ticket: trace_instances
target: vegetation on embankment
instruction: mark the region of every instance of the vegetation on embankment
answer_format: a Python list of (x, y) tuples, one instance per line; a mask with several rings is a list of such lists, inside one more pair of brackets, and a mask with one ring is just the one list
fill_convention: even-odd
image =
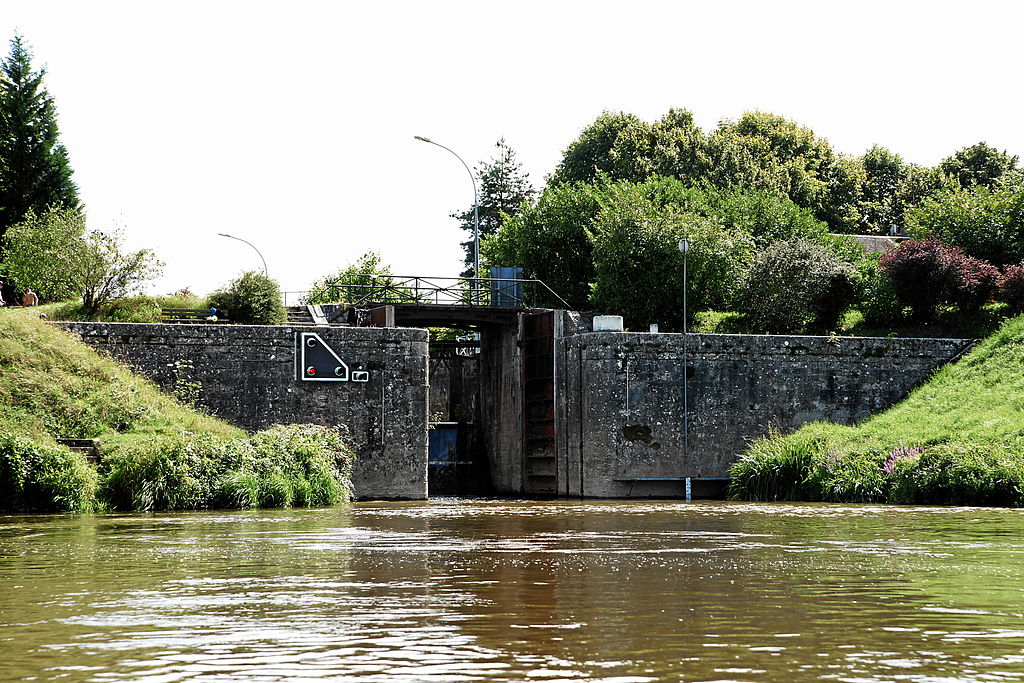
[[(353, 453), (337, 430), (309, 425), (278, 426), (252, 435), (183, 405), (107, 357), (101, 356), (63, 331), (37, 319), (40, 308), (16, 310), (0, 309), (0, 511), (39, 511), (142, 510), (334, 504), (349, 499)], [(58, 443), (59, 438), (98, 438), (101, 457), (98, 465)]]
[(959, 362), (945, 367), (898, 405), (854, 427), (815, 422), (786, 437), (772, 436), (755, 442), (732, 468), (731, 494), (739, 499), (1024, 506), (1024, 316), (1010, 319)]

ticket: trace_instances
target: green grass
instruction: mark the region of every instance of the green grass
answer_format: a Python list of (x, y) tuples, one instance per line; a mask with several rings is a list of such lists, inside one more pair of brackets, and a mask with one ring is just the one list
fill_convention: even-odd
[(1024, 316), (1008, 320), (959, 362), (943, 368), (898, 405), (853, 427), (815, 422), (786, 437), (774, 435), (755, 443), (732, 468), (732, 491), (735, 497), (750, 499), (809, 500), (954, 504), (1024, 505)]
[[(109, 358), (101, 356), (65, 332), (38, 319), (55, 306), (26, 309), (0, 309), (0, 511), (86, 511), (96, 509), (127, 509), (136, 510), (333, 504), (349, 498), (352, 451), (335, 430), (309, 425), (280, 426), (252, 435), (215, 418), (186, 407)], [(102, 456), (99, 468), (56, 442), (60, 438), (99, 438)], [(232, 482), (253, 481), (253, 492), (242, 494)]]
[(161, 319), (161, 308), (207, 308), (206, 298), (188, 294), (178, 294), (162, 296), (141, 296), (119, 299), (104, 305), (96, 312), (87, 311), (80, 301), (46, 305), (43, 310), (51, 320), (147, 323), (159, 323)]

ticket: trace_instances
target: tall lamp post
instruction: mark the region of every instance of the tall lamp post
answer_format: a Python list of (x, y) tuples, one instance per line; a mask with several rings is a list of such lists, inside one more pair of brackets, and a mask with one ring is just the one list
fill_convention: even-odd
[[(414, 139), (437, 146), (453, 154), (462, 164), (466, 169), (471, 179), (474, 197), (473, 204), (474, 231), (473, 242), (474, 247), (473, 252), (474, 259), (473, 278), (479, 277), (479, 239), (480, 235), (479, 222), (478, 199), (477, 188), (474, 175), (464, 160), (455, 152), (449, 148), (425, 137), (416, 135)], [(474, 282), (474, 292), (478, 283)]]
[(268, 272), (266, 262), (263, 256), (257, 248), (251, 243), (243, 239), (229, 234), (223, 233), (218, 233), (218, 235), (228, 238), (243, 242), (253, 248), (260, 257), (263, 264), (263, 268), (264, 276), (268, 276)]
[(684, 351), (683, 384), (684, 422), (684, 455), (688, 455), (688, 360), (687, 307), (687, 256), (690, 246), (689, 242), (687, 238), (679, 240), (678, 247), (683, 256), (683, 333)]

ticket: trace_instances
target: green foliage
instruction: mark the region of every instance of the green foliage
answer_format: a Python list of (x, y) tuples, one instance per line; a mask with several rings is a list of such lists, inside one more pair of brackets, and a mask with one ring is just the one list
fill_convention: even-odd
[(254, 459), (246, 465), (266, 481), (260, 487), (262, 499), (260, 504), (265, 506), (273, 500), (281, 505), (320, 506), (337, 504), (349, 500), (352, 494), (350, 482), (354, 457), (350, 446), (342, 434), (336, 429), (314, 425), (278, 425), (253, 435)]
[(904, 320), (904, 306), (898, 299), (893, 281), (879, 265), (877, 257), (863, 261), (860, 268), (860, 299), (857, 306), (863, 315), (865, 320), (869, 325), (884, 327), (897, 325)]
[(150, 250), (144, 249), (134, 252), (125, 251), (121, 232), (86, 231), (84, 218), (79, 212), (69, 209), (50, 209), (39, 215), (30, 210), (25, 220), (9, 228), (3, 237), (4, 259), (0, 266), (4, 274), (15, 279), (20, 286), (34, 288), (43, 300), (61, 300), (81, 295), (84, 308), (93, 313), (115, 299), (127, 296), (158, 275), (163, 265)]
[[(501, 138), (496, 144), (498, 152), (496, 157), (475, 167), (475, 173), (478, 183), (478, 211), (480, 240), (491, 235), (508, 219), (518, 215), (523, 205), (531, 201), (535, 192), (515, 155), (514, 150)], [(482, 276), (473, 272), (474, 254), (474, 210), (472, 206), (466, 211), (452, 216), (461, 221), (460, 228), (469, 233), (469, 239), (461, 244), (466, 252), (464, 263), (468, 268), (460, 275), (464, 277)]]
[(838, 258), (834, 252), (819, 244), (801, 238), (774, 244), (758, 254), (744, 278), (738, 306), (753, 331), (768, 333), (797, 333), (812, 330), (825, 331), (834, 329), (844, 311), (855, 299), (858, 281), (857, 274), (851, 266)]
[(30, 439), (15, 433), (14, 424), (0, 424), (0, 510), (24, 512), (89, 512), (95, 508), (98, 477), (95, 469), (88, 464), (83, 456), (56, 445), (52, 440)]
[(227, 310), (232, 322), (259, 325), (271, 325), (282, 324), (287, 318), (287, 313), (283, 303), (281, 291), (277, 282), (262, 273), (247, 270), (234, 280), (224, 289), (216, 291), (208, 297), (207, 306)]
[(1024, 505), (1024, 376), (1019, 370), (1024, 361), (1024, 317), (1011, 319), (956, 364), (944, 367), (900, 404), (854, 427), (822, 423), (808, 424), (790, 436), (773, 435), (752, 445), (731, 470), (733, 495), (741, 498), (915, 503), (919, 504)]
[(54, 102), (43, 85), (45, 70), (32, 71), (32, 55), (20, 34), (15, 34), (8, 57), (0, 65), (0, 239), (10, 226), (22, 221), (31, 210), (40, 216), (52, 207), (78, 209), (79, 203), (66, 149), (60, 143)]
[(861, 221), (861, 231), (866, 234), (888, 234), (893, 228), (902, 233), (904, 222), (903, 214), (905, 207), (901, 190), (910, 174), (910, 166), (898, 155), (883, 147), (874, 144), (860, 160), (865, 174), (860, 205)]
[(647, 197), (643, 185), (620, 184), (609, 188), (609, 200), (598, 215), (593, 256), (596, 274), (591, 300), (597, 311), (623, 313), (627, 327), (636, 327), (655, 322), (667, 329), (680, 329), (683, 299), (683, 255), (678, 248), (678, 241), (684, 237), (689, 238), (691, 249), (687, 256), (687, 297), (694, 310), (723, 307), (732, 301), (737, 281), (752, 257), (753, 241), (746, 233), (728, 229), (709, 219), (671, 207), (659, 207)]
[[(642, 183), (613, 182), (606, 178), (594, 186), (575, 182), (546, 189), (536, 204), (509, 221), (482, 246), (487, 260), (494, 265), (521, 265), (527, 277), (543, 280), (577, 309), (625, 304), (630, 307), (612, 312), (630, 311), (639, 303), (632, 299), (641, 287), (631, 284), (630, 269), (638, 269), (637, 277), (654, 287), (642, 299), (657, 298), (644, 310), (631, 313), (638, 325), (662, 319), (681, 295), (681, 258), (676, 249), (678, 230), (664, 228), (685, 214), (695, 231), (691, 293), (695, 312), (705, 306), (722, 306), (730, 302), (742, 269), (751, 259), (743, 253), (776, 240), (796, 236), (831, 243), (826, 225), (791, 201), (767, 191), (728, 191), (710, 187), (696, 188), (674, 178), (655, 177)], [(604, 272), (597, 266), (598, 250), (603, 264), (611, 264), (615, 272)], [(636, 214), (624, 223), (616, 215), (625, 211)], [(676, 328), (682, 304), (669, 317)], [(628, 289), (616, 294), (613, 281), (628, 285)], [(631, 245), (631, 235), (648, 246)], [(609, 226), (620, 227), (614, 234), (606, 233)], [(661, 281), (650, 273), (668, 274)], [(664, 256), (669, 262), (650, 260)], [(670, 240), (658, 246), (656, 239)], [(638, 249), (631, 258), (628, 250)]]
[(84, 237), (84, 248), (81, 261), (77, 264), (81, 280), (83, 306), (88, 310), (95, 311), (105, 304), (138, 291), (146, 282), (158, 276), (164, 264), (159, 261), (151, 250), (143, 249), (133, 252), (126, 251), (123, 242), (123, 235), (119, 232), (104, 232), (93, 230)]
[(634, 115), (621, 112), (616, 113), (605, 111), (591, 124), (583, 130), (578, 138), (565, 150), (562, 160), (549, 180), (550, 187), (568, 183), (590, 183), (603, 175), (615, 180), (642, 181), (652, 172), (649, 164), (651, 127)]
[(52, 208), (37, 214), (31, 208), (22, 220), (7, 228), (2, 238), (0, 270), (5, 277), (15, 280), (19, 286), (33, 288), (43, 301), (61, 301), (81, 296), (82, 290), (79, 268), (85, 257), (85, 246), (84, 239), (86, 232), (85, 217), (79, 210)]
[(372, 301), (377, 303), (414, 301), (416, 297), (399, 286), (399, 281), (392, 274), (390, 265), (384, 264), (381, 259), (379, 253), (371, 251), (363, 254), (352, 263), (343, 268), (334, 275), (329, 275), (313, 283), (303, 301), (307, 304), (319, 304), (342, 303), (354, 304), (363, 301)]
[(146, 442), (112, 450), (106, 457), (107, 473), (103, 483), (102, 495), (114, 509), (133, 510), (192, 509), (210, 507), (278, 507), (335, 505), (351, 498), (350, 476), (354, 456), (351, 448), (336, 429), (314, 425), (279, 425), (246, 437), (225, 438), (184, 432), (162, 436)]
[(926, 198), (908, 214), (907, 233), (915, 237), (936, 236), (946, 243), (962, 248), (967, 254), (1000, 266), (1024, 261), (1024, 187), (1002, 186), (991, 188), (980, 186), (967, 189), (946, 189)]
[[(582, 310), (588, 307), (590, 288), (595, 276), (592, 253), (592, 243), (596, 217), (605, 196), (601, 188), (581, 183), (565, 183), (545, 190), (535, 205), (524, 208), (521, 214), (506, 221), (500, 229), (482, 243), (481, 250), (488, 263), (495, 266), (523, 266), (525, 276), (542, 280), (573, 307)], [(541, 302), (541, 305), (558, 306), (557, 301)]]
[(942, 161), (938, 167), (941, 172), (955, 180), (963, 188), (983, 187), (992, 188), (1000, 178), (1017, 167), (1018, 157), (999, 151), (982, 141), (972, 146), (964, 148)]
[(642, 182), (656, 175), (672, 176), (690, 185), (704, 184), (726, 190), (759, 190), (789, 198), (799, 206), (810, 209), (836, 231), (853, 232), (860, 219), (859, 206), (865, 173), (858, 162), (837, 157), (826, 140), (816, 137), (811, 130), (783, 117), (762, 112), (747, 112), (737, 121), (723, 121), (716, 130), (706, 135), (695, 126), (691, 112), (673, 109), (655, 124), (647, 124), (631, 114), (605, 112), (568, 147), (550, 180), (549, 187), (575, 182), (593, 183), (603, 176), (614, 181)]
[(829, 234), (828, 225), (816, 218), (811, 210), (800, 207), (786, 198), (765, 190), (727, 191), (710, 188), (704, 190), (708, 206), (702, 213), (710, 218), (717, 218), (723, 225), (750, 233), (759, 248), (778, 241), (801, 237), (815, 241), (826, 241)]

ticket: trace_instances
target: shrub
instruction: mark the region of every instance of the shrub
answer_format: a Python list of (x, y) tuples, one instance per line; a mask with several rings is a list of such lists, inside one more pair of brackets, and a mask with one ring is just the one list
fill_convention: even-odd
[(1007, 304), (1011, 313), (1016, 314), (1024, 313), (1024, 261), (1020, 264), (1006, 267), (999, 278), (997, 299)]
[(177, 435), (153, 438), (146, 442), (136, 442), (107, 456), (107, 471), (102, 491), (104, 500), (114, 509), (137, 510), (191, 509), (213, 507), (239, 508), (332, 505), (351, 499), (350, 475), (355, 455), (339, 430), (315, 425), (278, 425), (250, 436), (235, 438), (213, 437), (184, 432)]
[(217, 291), (210, 295), (207, 301), (209, 307), (227, 310), (232, 322), (248, 324), (269, 325), (281, 324), (286, 320), (287, 315), (278, 283), (261, 273), (249, 271), (230, 282), (226, 289)]
[(1019, 262), (1024, 256), (1024, 189), (1008, 186), (995, 188), (977, 187), (945, 190), (925, 199), (909, 213), (907, 230), (910, 235), (917, 237), (933, 235), (948, 243), (963, 248), (968, 255), (986, 260), (997, 265), (1004, 265)]
[(55, 445), (51, 446), (17, 436), (6, 434), (0, 436), (0, 509), (5, 511), (60, 512), (89, 512), (96, 506), (97, 475), (95, 469), (87, 463), (84, 456)]
[(912, 309), (915, 318), (927, 320), (934, 317), (936, 307), (948, 297), (951, 281), (955, 275), (955, 264), (962, 252), (936, 238), (929, 237), (924, 239), (906, 241), (895, 249), (882, 256), (879, 262), (881, 267), (890, 276), (897, 298)]
[(891, 474), (894, 478), (887, 502), (911, 504), (961, 505), (989, 505), (1020, 506), (1024, 501), (1024, 471), (1019, 454), (1009, 447), (997, 444), (947, 443), (926, 448), (917, 458), (907, 460), (906, 467), (893, 469)]
[(976, 312), (983, 305), (989, 301), (998, 286), (1000, 274), (998, 268), (980, 259), (964, 256), (955, 261), (956, 273), (951, 282), (950, 302), (957, 306), (961, 312), (968, 313)]
[(904, 307), (898, 299), (892, 280), (875, 259), (865, 260), (861, 267), (861, 295), (858, 307), (867, 323), (872, 325), (887, 326), (897, 324), (902, 321)]
[(964, 312), (975, 312), (990, 298), (998, 283), (998, 269), (984, 261), (967, 256), (959, 247), (949, 245), (934, 237), (907, 241), (880, 259), (879, 264), (891, 278), (898, 299), (912, 309), (914, 317), (919, 320), (930, 320), (934, 318), (937, 307), (942, 304), (956, 305)]
[(746, 316), (751, 329), (767, 333), (800, 333), (811, 329), (826, 330), (834, 327), (843, 313), (856, 298), (858, 277), (852, 266), (842, 261), (831, 251), (819, 244), (801, 239), (775, 243), (758, 255), (743, 281), (739, 301), (739, 308)]

